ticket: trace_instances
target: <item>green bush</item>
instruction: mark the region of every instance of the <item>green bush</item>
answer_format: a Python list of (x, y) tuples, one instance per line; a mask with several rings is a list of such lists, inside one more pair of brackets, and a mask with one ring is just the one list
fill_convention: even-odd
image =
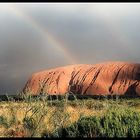
[(32, 117), (27, 117), (23, 119), (23, 123), (24, 127), (30, 130), (33, 130), (35, 127), (35, 123), (36, 125), (34, 118)]
[(83, 117), (81, 118), (75, 123), (66, 128), (60, 128), (52, 134), (48, 136), (53, 137), (139, 137), (140, 135), (140, 114), (135, 112), (135, 111), (127, 109), (111, 109), (113, 110), (109, 110), (104, 116), (100, 117), (95, 116), (89, 117)]
[(8, 125), (8, 123), (7, 118), (1, 115), (0, 118), (0, 125), (4, 126), (6, 128), (10, 127)]

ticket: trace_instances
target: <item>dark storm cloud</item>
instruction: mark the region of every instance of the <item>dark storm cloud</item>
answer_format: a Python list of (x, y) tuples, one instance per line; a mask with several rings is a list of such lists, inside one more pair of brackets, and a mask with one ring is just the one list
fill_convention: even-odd
[[(64, 42), (65, 46), (69, 52), (76, 58), (78, 63), (96, 63), (106, 61), (116, 60), (123, 61), (130, 61), (139, 62), (140, 58), (139, 55), (140, 51), (139, 46), (140, 42), (139, 38), (140, 34), (140, 30), (139, 26), (140, 22), (140, 17), (138, 13), (140, 12), (140, 5), (129, 5), (125, 4), (111, 5), (104, 4), (100, 5), (96, 4), (31, 4), (15, 4), (18, 9), (27, 15), (39, 24), (40, 28), (44, 30), (48, 30), (58, 40)], [(33, 27), (30, 22), (22, 17), (16, 15), (9, 10), (7, 4), (1, 4), (0, 7), (0, 89), (1, 93), (6, 93), (13, 94), (16, 90), (21, 90), (29, 77), (34, 72), (50, 68), (70, 64), (63, 54), (58, 54), (56, 50), (50, 44), (47, 39), (43, 38), (41, 34)]]

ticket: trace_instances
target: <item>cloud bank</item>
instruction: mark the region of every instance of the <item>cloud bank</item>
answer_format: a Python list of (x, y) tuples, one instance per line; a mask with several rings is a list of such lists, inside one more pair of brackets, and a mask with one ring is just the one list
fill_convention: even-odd
[[(140, 62), (140, 57), (139, 55), (140, 51), (139, 47), (140, 41), (139, 37), (140, 35), (139, 27), (140, 21), (140, 5), (138, 4), (0, 4), (0, 88), (1, 94), (14, 94), (18, 91), (21, 91), (28, 78), (30, 77), (32, 73), (46, 69), (52, 68), (65, 65), (73, 64), (68, 57), (74, 59), (76, 63), (85, 64), (83, 63), (92, 64), (107, 61), (123, 61)], [(44, 35), (47, 30), (48, 34)]]

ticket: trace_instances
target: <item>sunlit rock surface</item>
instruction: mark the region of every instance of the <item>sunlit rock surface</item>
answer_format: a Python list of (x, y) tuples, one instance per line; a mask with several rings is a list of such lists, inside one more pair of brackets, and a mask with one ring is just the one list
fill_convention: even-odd
[(85, 95), (140, 95), (140, 64), (133, 63), (117, 62), (106, 62), (108, 63), (103, 63), (92, 65), (83, 64), (73, 65), (66, 66), (48, 70), (39, 72), (33, 74), (27, 82), (23, 90), (24, 95), (25, 94), (40, 95), (38, 94), (60, 95), (64, 94), (69, 92), (69, 93)]

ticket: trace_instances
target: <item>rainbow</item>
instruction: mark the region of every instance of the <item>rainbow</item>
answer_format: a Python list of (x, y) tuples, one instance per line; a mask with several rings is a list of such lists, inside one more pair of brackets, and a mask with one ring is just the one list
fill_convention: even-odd
[(58, 53), (62, 54), (68, 61), (70, 64), (75, 64), (77, 63), (75, 58), (76, 57), (72, 55), (67, 48), (67, 47), (64, 46), (64, 44), (60, 43), (60, 41), (45, 28), (45, 29), (31, 17), (21, 10), (15, 5), (10, 5), (12, 4), (8, 5), (7, 4), (7, 8), (9, 11), (10, 9), (12, 13), (17, 16), (21, 18), (29, 24), (31, 25), (33, 29), (34, 29), (47, 40), (48, 40), (51, 45), (53, 46), (55, 51), (58, 51)]

